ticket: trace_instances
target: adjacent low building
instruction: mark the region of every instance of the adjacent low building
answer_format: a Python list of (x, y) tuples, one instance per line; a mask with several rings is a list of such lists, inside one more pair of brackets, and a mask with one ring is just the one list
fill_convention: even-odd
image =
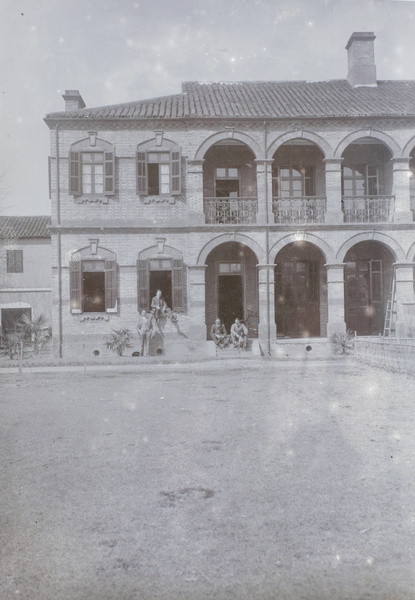
[(392, 322), (386, 333), (413, 336), (415, 238), (413, 180), (415, 156), (415, 81), (377, 81), (374, 59), (374, 33), (356, 33), (347, 42), (349, 71), (346, 79), (320, 82), (280, 82), (184, 83), (181, 93), (153, 99), (88, 109), (78, 91), (69, 89), (64, 95), (65, 111), (46, 115), (51, 140), (50, 173), (52, 205), (53, 327), (55, 352), (59, 357), (78, 353), (83, 346), (87, 354), (102, 352), (104, 336), (114, 329), (135, 328), (140, 310), (149, 309), (152, 296), (160, 288), (169, 306), (178, 314), (183, 336), (167, 326), (164, 351), (174, 353), (205, 352), (211, 325), (218, 315), (229, 329), (236, 316), (245, 320), (256, 345), (264, 354), (272, 354), (285, 339), (325, 338), (348, 329), (360, 335), (382, 335), (388, 313)]
[(50, 216), (0, 216), (0, 314), (1, 334), (11, 330), (24, 314), (31, 318), (36, 318), (43, 315), (50, 324), (52, 317), (51, 258), (51, 236), (49, 228), (51, 221)]

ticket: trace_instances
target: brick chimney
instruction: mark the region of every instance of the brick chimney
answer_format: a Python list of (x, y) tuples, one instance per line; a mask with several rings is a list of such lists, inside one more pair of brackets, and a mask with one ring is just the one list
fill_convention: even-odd
[(65, 111), (71, 111), (85, 108), (85, 104), (78, 90), (65, 90), (65, 94), (62, 96), (65, 101)]
[(374, 87), (377, 85), (376, 72), (376, 67), (374, 61), (374, 44), (375, 36), (373, 32), (354, 32), (351, 36), (346, 47), (348, 54), (348, 80), (351, 85), (355, 87), (360, 86), (370, 86)]

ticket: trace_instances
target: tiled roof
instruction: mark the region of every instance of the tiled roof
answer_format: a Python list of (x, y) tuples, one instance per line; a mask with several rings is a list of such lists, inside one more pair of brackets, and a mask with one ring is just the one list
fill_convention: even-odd
[(321, 82), (292, 81), (288, 82), (252, 82), (208, 83), (190, 82), (184, 83), (182, 93), (174, 95), (123, 104), (47, 114), (46, 119), (147, 119), (151, 118), (164, 119), (197, 118), (264, 118), (390, 116), (415, 116), (415, 81), (379, 81), (377, 87), (352, 87), (346, 79)]
[(0, 239), (11, 239), (34, 238), (50, 238), (51, 236), (49, 229), (51, 222), (51, 216), (0, 216)]

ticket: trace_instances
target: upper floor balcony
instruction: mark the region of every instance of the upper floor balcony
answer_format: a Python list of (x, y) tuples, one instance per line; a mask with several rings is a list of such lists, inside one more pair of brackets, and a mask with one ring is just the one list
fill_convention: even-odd
[(204, 211), (207, 224), (251, 224), (256, 223), (257, 217), (257, 197), (209, 197), (204, 199)]
[(394, 196), (371, 196), (353, 197), (343, 196), (342, 202), (343, 206), (344, 220), (347, 223), (386, 223), (392, 221), (394, 212)]
[(321, 223), (325, 223), (326, 197), (297, 197), (295, 198), (273, 197), (273, 211), (275, 223), (280, 224), (300, 224)]

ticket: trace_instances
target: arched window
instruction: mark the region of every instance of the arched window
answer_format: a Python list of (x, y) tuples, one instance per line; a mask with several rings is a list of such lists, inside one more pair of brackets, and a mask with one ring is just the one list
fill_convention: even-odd
[(73, 253), (69, 264), (70, 274), (70, 309), (71, 313), (98, 312), (116, 312), (118, 291), (117, 278), (117, 266), (114, 253), (99, 247), (94, 241), (89, 247)]
[(76, 143), (71, 146), (69, 157), (69, 193), (75, 197), (84, 196), (110, 196), (115, 194), (115, 154), (112, 144), (96, 138), (96, 135), (90, 135), (89, 138)]
[(136, 160), (137, 170), (137, 194), (145, 196), (150, 195), (160, 196), (163, 195), (177, 195), (181, 194), (181, 154), (179, 146), (173, 142), (161, 138), (158, 140), (150, 140), (141, 144), (137, 147)]

